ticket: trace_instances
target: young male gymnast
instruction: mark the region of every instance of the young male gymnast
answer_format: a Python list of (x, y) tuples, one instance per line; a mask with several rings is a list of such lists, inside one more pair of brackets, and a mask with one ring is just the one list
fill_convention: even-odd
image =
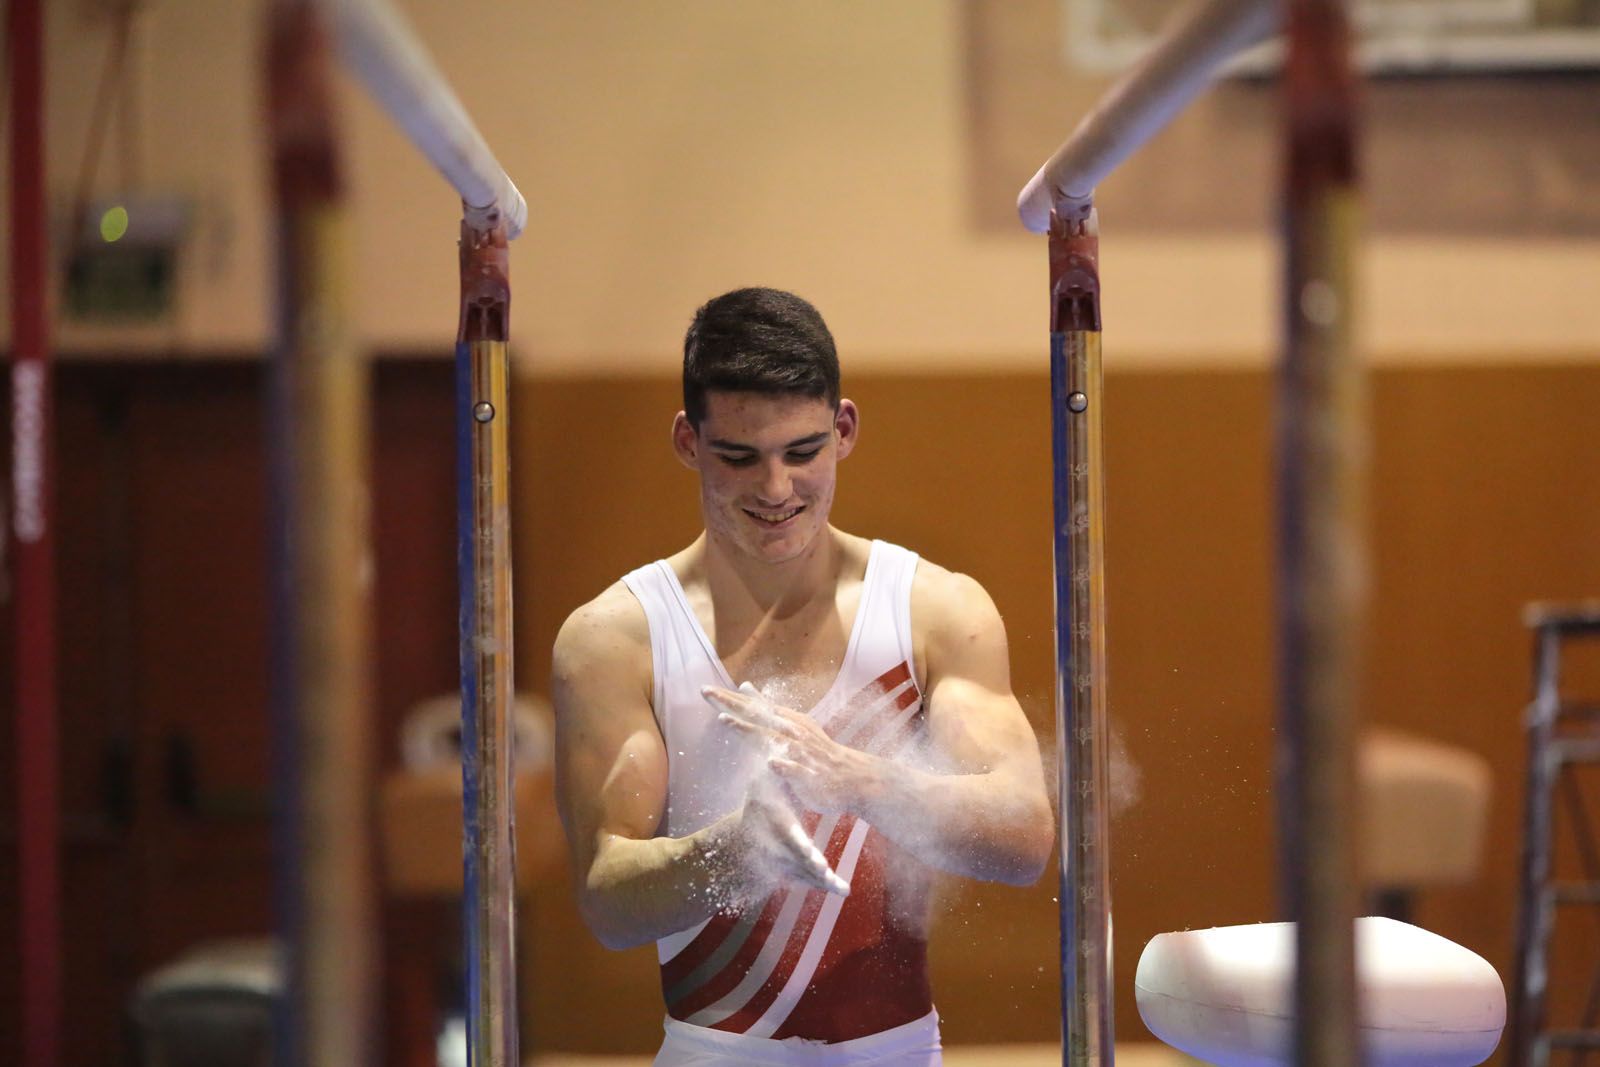
[(656, 941), (667, 1014), (658, 1064), (939, 1064), (941, 1047), (927, 971), (927, 922), (934, 871), (1015, 884), (1037, 880), (1055, 837), (1035, 736), (1011, 692), (1004, 625), (982, 586), (897, 546), (848, 534), (828, 524), (838, 465), (857, 445), (859, 411), (841, 395), (835, 343), (816, 309), (794, 294), (742, 288), (700, 307), (684, 339), (683, 409), (673, 419), (672, 448), (699, 477), (704, 531), (682, 551), (631, 572), (569, 617), (554, 644), (553, 693), (557, 716), (557, 790), (582, 913), (598, 939), (613, 949)]

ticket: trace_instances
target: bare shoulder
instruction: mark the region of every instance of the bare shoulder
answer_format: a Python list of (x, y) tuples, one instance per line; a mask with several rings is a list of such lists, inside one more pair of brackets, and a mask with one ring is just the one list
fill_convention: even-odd
[(922, 637), (945, 638), (962, 635), (1000, 625), (999, 613), (987, 590), (973, 577), (922, 559), (918, 564), (911, 591), (913, 627)]
[(573, 611), (560, 628), (553, 648), (553, 677), (557, 686), (573, 684), (580, 679), (597, 673), (634, 680), (642, 678), (648, 688), (651, 665), (649, 626), (643, 607), (624, 583), (618, 581), (592, 600)]
[(981, 583), (967, 574), (953, 571), (925, 559), (919, 561), (911, 592), (912, 631), (918, 669), (925, 685), (954, 669), (960, 673), (1006, 673), (1008, 658), (1004, 625), (995, 603)]

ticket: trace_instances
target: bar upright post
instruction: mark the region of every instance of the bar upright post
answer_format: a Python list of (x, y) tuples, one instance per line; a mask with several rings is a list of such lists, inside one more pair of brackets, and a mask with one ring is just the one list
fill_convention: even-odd
[(461, 232), (462, 307), (456, 355), (457, 379), (458, 540), (465, 872), (464, 918), (467, 961), (468, 1062), (473, 1067), (516, 1067), (518, 1061), (515, 930), (515, 862), (512, 706), (513, 694), (511, 552), (509, 485), (509, 253), (505, 220), (496, 216), (487, 230), (463, 221)]
[(1286, 0), (1289, 47), (1283, 78), (1286, 127), (1284, 351), (1279, 374), (1277, 441), (1279, 568), (1279, 722), (1277, 756), (1280, 891), (1297, 930), (1294, 1061), (1302, 1067), (1349, 1067), (1359, 1062), (1353, 926), (1359, 892), (1355, 860), (1355, 742), (1362, 681), (1362, 643), (1367, 580), (1365, 476), (1367, 447), (1365, 380), (1353, 333), (1353, 265), (1358, 209), (1355, 169), (1355, 82), (1349, 58), (1348, 28), (1341, 0)]
[(1056, 671), (1056, 725), (1058, 765), (1060, 946), (1063, 1067), (1108, 1067), (1113, 1061), (1111, 958), (1112, 931), (1106, 801), (1108, 732), (1105, 685), (1104, 485), (1102, 451), (1101, 334), (1097, 215), (1087, 201), (1057, 205), (1050, 218), (1051, 365)]
[(278, 317), (271, 375), (274, 779), (279, 908), (289, 976), (286, 1014), (274, 1053), (281, 1067), (359, 1067), (372, 1061), (376, 980), (375, 881), (371, 839), (372, 757), (369, 655), (369, 596), (373, 563), (368, 538), (368, 368), (349, 328), (347, 287), (350, 240), (338, 159), (328, 42), (315, 5), (304, 0), (281, 0), (270, 9), (268, 72), (277, 233)]

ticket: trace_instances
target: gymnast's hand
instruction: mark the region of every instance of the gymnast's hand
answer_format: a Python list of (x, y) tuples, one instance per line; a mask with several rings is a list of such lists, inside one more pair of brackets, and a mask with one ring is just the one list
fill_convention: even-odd
[(768, 778), (758, 778), (752, 782), (738, 817), (738, 824), (746, 846), (755, 853), (756, 862), (752, 871), (757, 883), (772, 876), (843, 896), (849, 896), (850, 885), (831, 868), (826, 857), (800, 822), (779, 784)]
[(833, 740), (813, 719), (792, 709), (771, 702), (746, 683), (737, 692), (707, 685), (701, 694), (720, 711), (719, 722), (768, 744), (768, 767), (804, 806), (823, 814), (858, 813), (869, 796), (881, 786), (885, 761)]

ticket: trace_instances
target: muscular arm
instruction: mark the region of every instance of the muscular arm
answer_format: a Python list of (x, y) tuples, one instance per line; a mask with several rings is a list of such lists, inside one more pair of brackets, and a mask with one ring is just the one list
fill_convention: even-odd
[(783, 877), (824, 887), (826, 863), (808, 840), (795, 841), (783, 833), (793, 816), (753, 794), (740, 809), (686, 838), (658, 837), (666, 806), (668, 778), (667, 754), (650, 704), (651, 671), (648, 625), (634, 596), (619, 584), (573, 614), (558, 634), (553, 657), (552, 689), (556, 715), (556, 789), (558, 808), (566, 833), (580, 910), (593, 933), (609, 948), (628, 948), (692, 926), (730, 903), (734, 890), (760, 891), (757, 879)]
[(924, 711), (937, 772), (888, 763), (878, 787), (867, 792), (862, 809), (866, 818), (893, 839), (898, 826), (908, 828), (908, 841), (933, 865), (965, 877), (1029, 885), (1042, 873), (1054, 840), (1054, 826), (1035, 736), (1010, 687), (1009, 655), (1003, 623), (988, 593), (974, 579), (923, 563), (913, 590), (913, 623), (922, 634), (925, 680)]
[(650, 654), (647, 624), (631, 594), (619, 584), (573, 614), (559, 633), (553, 653), (552, 691), (556, 715), (556, 788), (558, 808), (566, 833), (581, 913), (599, 940), (610, 948), (632, 947), (694, 924), (718, 909), (706, 888), (716, 871), (717, 844), (731, 829), (727, 819), (689, 837), (674, 839), (656, 836), (664, 815), (667, 791), (667, 756), (650, 705)]

